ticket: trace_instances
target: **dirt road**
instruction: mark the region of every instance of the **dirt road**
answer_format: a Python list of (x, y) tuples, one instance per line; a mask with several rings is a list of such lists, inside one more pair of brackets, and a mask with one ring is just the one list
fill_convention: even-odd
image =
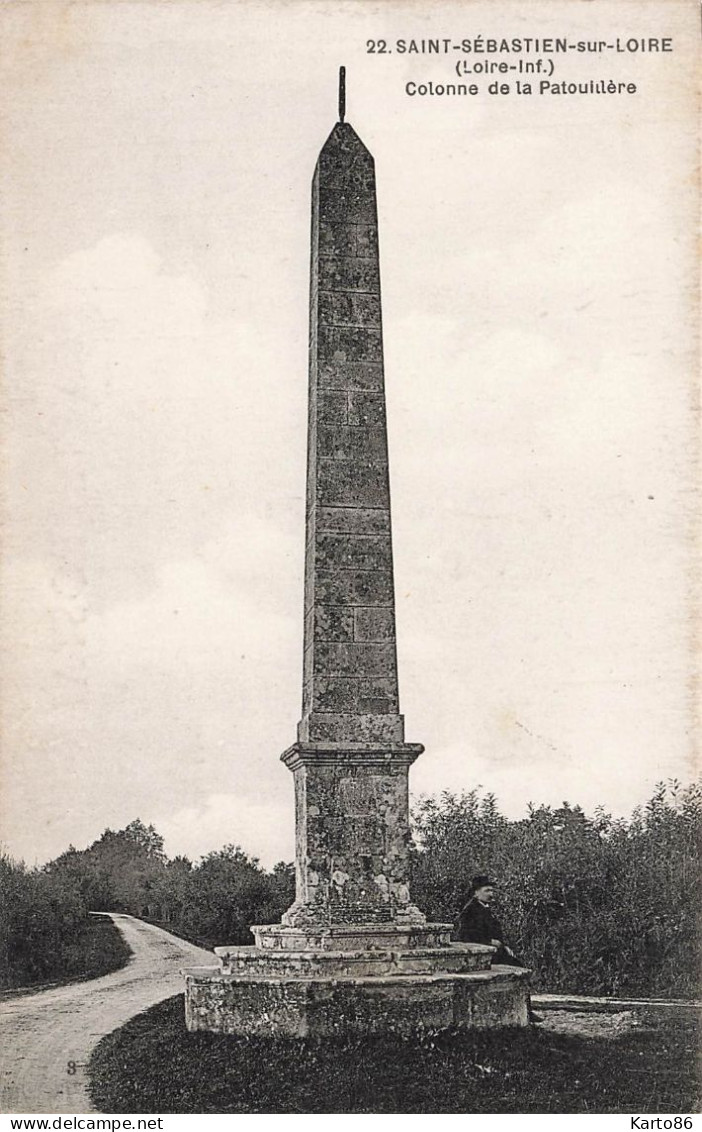
[(214, 955), (150, 925), (126, 915), (112, 915), (134, 955), (120, 971), (95, 979), (0, 1001), (0, 1113), (86, 1113), (94, 1110), (87, 1095), (86, 1063), (94, 1047), (101, 1038), (134, 1016), (160, 1001), (185, 990), (180, 968), (191, 965), (217, 965)]

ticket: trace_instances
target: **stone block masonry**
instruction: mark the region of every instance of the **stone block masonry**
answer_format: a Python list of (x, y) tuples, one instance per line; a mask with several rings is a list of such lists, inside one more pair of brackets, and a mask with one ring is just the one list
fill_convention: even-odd
[[(338, 122), (322, 150), (313, 178), (310, 310), (309, 424), (303, 711), (297, 739), (301, 742), (401, 744), (405, 733), (398, 707), (396, 643), (388, 465), (374, 159), (349, 124)], [(348, 687), (350, 682), (365, 683), (370, 677), (384, 680), (383, 695), (369, 697)]]
[(417, 1031), (423, 1029), (437, 1030), (452, 1027), (475, 1029), (527, 1025), (525, 972), (510, 967), (459, 975), (389, 975), (304, 978), (294, 974), (253, 981), (248, 974), (243, 977), (223, 972), (214, 983), (206, 972), (195, 969), (188, 975), (189, 991), (186, 1006), (186, 1024), (190, 1030), (216, 1030), (223, 1033), (297, 1037)]

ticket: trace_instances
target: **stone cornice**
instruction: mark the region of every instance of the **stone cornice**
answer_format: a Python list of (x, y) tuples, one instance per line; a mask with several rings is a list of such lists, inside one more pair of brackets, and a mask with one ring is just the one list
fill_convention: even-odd
[(285, 765), (293, 771), (297, 768), (312, 764), (317, 765), (323, 764), (353, 766), (371, 768), (375, 767), (384, 768), (391, 766), (409, 767), (424, 750), (424, 745), (416, 743), (408, 743), (388, 745), (372, 745), (360, 743), (309, 743), (305, 744), (295, 743), (280, 756)]

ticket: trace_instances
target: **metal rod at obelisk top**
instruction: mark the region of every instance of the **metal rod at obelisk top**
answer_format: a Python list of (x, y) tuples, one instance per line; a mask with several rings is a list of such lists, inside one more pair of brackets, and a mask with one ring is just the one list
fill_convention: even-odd
[(340, 123), (344, 123), (345, 113), (346, 91), (345, 75), (346, 77), (345, 67), (341, 66), (339, 69), (339, 96), (338, 100), (339, 110), (339, 119)]

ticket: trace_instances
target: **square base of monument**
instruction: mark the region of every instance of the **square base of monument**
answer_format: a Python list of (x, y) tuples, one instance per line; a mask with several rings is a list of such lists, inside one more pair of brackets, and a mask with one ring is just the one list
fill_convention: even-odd
[[(270, 949), (249, 946), (217, 947), (215, 952), (220, 961), (222, 973), (248, 979), (261, 978), (296, 979), (307, 978), (322, 980), (387, 976), (465, 974), (472, 971), (488, 971), (496, 949), (492, 946), (470, 943), (454, 943), (443, 947), (425, 946), (350, 950)], [(210, 972), (212, 968), (194, 969), (190, 973)]]
[[(379, 922), (374, 924), (360, 923), (319, 925), (304, 927), (293, 927), (286, 924), (252, 925), (251, 930), (258, 948), (264, 951), (289, 951), (319, 954), (328, 951), (350, 951), (362, 949), (374, 952), (390, 950), (394, 953), (400, 950), (422, 948), (446, 948), (449, 944), (453, 928), (451, 924), (433, 923), (418, 923)], [(227, 949), (215, 948), (216, 953), (220, 955)]]
[(216, 968), (201, 968), (186, 973), (186, 1025), (189, 1031), (200, 1030), (227, 1034), (267, 1037), (337, 1036), (390, 1032), (407, 1033), (422, 1029), (480, 1029), (528, 1025), (528, 970), (497, 965), (488, 970), (462, 974), (414, 975), (332, 978), (271, 978), (228, 974)]

